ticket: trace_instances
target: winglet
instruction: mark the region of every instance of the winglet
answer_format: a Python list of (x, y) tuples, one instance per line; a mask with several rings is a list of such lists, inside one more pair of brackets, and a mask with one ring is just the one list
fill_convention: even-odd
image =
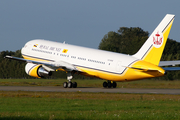
[(153, 64), (158, 65), (160, 61), (165, 45), (171, 28), (172, 24), (174, 20), (175, 15), (167, 14), (157, 27), (150, 36), (144, 44), (136, 54), (134, 55), (133, 56), (137, 58)]

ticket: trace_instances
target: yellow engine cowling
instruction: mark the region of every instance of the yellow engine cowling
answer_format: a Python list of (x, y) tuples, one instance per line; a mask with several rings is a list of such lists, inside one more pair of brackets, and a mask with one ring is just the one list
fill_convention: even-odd
[(52, 72), (50, 71), (45, 70), (42, 66), (42, 65), (35, 64), (31, 63), (27, 63), (25, 67), (25, 70), (27, 74), (33, 77), (40, 78), (47, 76), (51, 76), (52, 74)]

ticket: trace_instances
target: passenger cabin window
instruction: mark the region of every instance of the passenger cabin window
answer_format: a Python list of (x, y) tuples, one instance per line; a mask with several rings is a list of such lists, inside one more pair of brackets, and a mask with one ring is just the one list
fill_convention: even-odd
[(72, 56), (70, 57), (75, 59), (76, 57), (77, 56)]

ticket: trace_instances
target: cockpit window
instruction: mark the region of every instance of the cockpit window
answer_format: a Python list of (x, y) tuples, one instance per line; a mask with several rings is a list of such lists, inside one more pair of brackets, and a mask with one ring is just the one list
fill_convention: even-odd
[(23, 47), (26, 48), (28, 46), (26, 45)]

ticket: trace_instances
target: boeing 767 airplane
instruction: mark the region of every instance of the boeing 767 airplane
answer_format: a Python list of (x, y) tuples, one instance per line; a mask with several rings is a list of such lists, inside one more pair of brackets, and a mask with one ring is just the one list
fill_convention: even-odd
[[(28, 75), (39, 78), (46, 76), (50, 76), (53, 71), (57, 71), (59, 70), (67, 72), (67, 78), (68, 82), (63, 83), (64, 88), (77, 88), (77, 82), (71, 82), (74, 74), (80, 74), (88, 76), (91, 76), (107, 80), (108, 81), (103, 83), (103, 87), (111, 87), (116, 88), (117, 85), (116, 82), (125, 81), (130, 81), (143, 79), (164, 76), (167, 70), (179, 70), (179, 68), (172, 68), (174, 67), (166, 68), (159, 67), (162, 66), (176, 64), (169, 61), (160, 63), (160, 59), (162, 55), (169, 33), (174, 20), (175, 15), (167, 14), (150, 36), (137, 53), (133, 55), (128, 55), (89, 48), (82, 47), (56, 42), (45, 40), (38, 39), (27, 42), (24, 46), (21, 51), (23, 58), (19, 58), (11, 56), (6, 56), (5, 58), (23, 61), (27, 63), (25, 67), (25, 70)], [(179, 65), (179, 62), (175, 63)]]

